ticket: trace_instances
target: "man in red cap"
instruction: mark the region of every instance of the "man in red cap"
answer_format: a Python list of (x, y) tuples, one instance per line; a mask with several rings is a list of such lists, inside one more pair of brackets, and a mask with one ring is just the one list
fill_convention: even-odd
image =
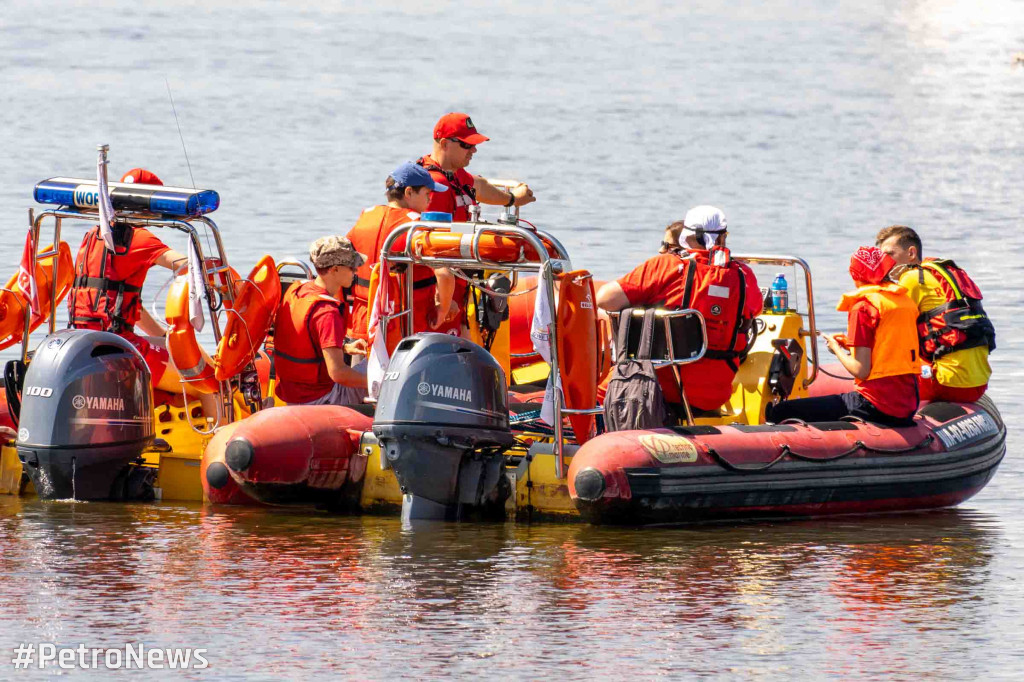
[[(467, 222), (470, 217), (469, 207), (480, 203), (503, 206), (521, 206), (536, 201), (533, 192), (525, 183), (506, 189), (494, 185), (482, 176), (473, 176), (466, 169), (475, 154), (478, 145), (490, 139), (479, 133), (468, 114), (455, 112), (443, 115), (434, 127), (432, 154), (420, 158), (416, 163), (429, 171), (434, 181), (447, 187), (447, 191), (431, 193), (427, 211), (450, 213), (454, 222)], [(463, 281), (457, 279), (452, 299), (459, 308), (465, 311), (467, 286)], [(446, 322), (436, 331), (458, 334), (463, 324), (460, 316)]]
[[(75, 260), (75, 279), (68, 297), (70, 327), (106, 331), (118, 334), (133, 344), (144, 358), (151, 372), (153, 386), (161, 390), (178, 393), (181, 389), (180, 375), (171, 364), (164, 339), (165, 330), (143, 307), (141, 295), (143, 284), (149, 269), (155, 265), (173, 270), (175, 262), (184, 262), (185, 257), (167, 246), (146, 228), (118, 223), (113, 229), (116, 249), (113, 253), (107, 250), (98, 225), (86, 233)], [(164, 185), (154, 173), (136, 167), (122, 177), (121, 183)], [(186, 382), (186, 392), (202, 401), (205, 416), (217, 416), (217, 397), (194, 392)]]
[(854, 378), (854, 391), (843, 394), (787, 401), (768, 406), (766, 419), (777, 423), (791, 417), (810, 422), (833, 421), (849, 415), (888, 426), (911, 426), (918, 407), (917, 377), (920, 370), (916, 321), (919, 312), (905, 289), (887, 278), (897, 262), (877, 247), (860, 247), (851, 259), (849, 271), (858, 289), (841, 297), (837, 310), (848, 312), (848, 329), (846, 334), (824, 334), (828, 348)]
[(449, 212), (457, 223), (469, 220), (469, 207), (480, 203), (503, 206), (520, 206), (536, 201), (532, 191), (525, 183), (506, 190), (494, 185), (481, 176), (474, 176), (465, 170), (474, 156), (477, 145), (490, 139), (479, 133), (469, 116), (464, 113), (447, 113), (435, 124), (433, 149), (430, 155), (423, 157), (416, 162), (431, 173), (435, 181), (447, 187), (447, 192), (432, 192), (428, 211)]

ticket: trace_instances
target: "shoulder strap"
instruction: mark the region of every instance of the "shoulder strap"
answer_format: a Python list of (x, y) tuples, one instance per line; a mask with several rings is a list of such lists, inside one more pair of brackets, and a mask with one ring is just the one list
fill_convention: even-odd
[(653, 341), (653, 334), (655, 321), (656, 309), (651, 308), (644, 311), (644, 318), (639, 348), (637, 355), (637, 360), (650, 360)]
[(629, 328), (632, 316), (632, 308), (626, 308), (620, 311), (616, 342), (616, 363), (622, 362), (626, 359), (628, 351)]
[[(954, 296), (958, 299), (966, 298), (955, 280), (946, 269), (946, 268), (939, 264), (939, 261), (926, 261), (921, 264), (921, 268), (926, 268), (941, 276), (949, 285), (954, 293)], [(950, 263), (947, 261), (942, 261), (943, 264)]]
[(737, 314), (730, 343), (727, 350), (732, 351), (734, 350), (738, 335), (743, 325), (746, 290), (746, 281), (744, 272), (742, 267), (737, 267), (740, 282), (739, 299), (737, 309)]
[(693, 285), (696, 273), (696, 259), (692, 257), (690, 258), (682, 259), (687, 269), (684, 290), (682, 300), (681, 307), (685, 309), (691, 307), (691, 301), (693, 290)]

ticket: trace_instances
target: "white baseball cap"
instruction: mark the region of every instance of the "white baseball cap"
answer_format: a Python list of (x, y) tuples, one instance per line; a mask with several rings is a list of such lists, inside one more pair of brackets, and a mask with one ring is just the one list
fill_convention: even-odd
[(684, 218), (684, 229), (694, 232), (702, 231), (705, 248), (709, 249), (714, 246), (718, 235), (723, 232), (727, 231), (727, 221), (724, 212), (714, 206), (702, 205), (689, 209)]

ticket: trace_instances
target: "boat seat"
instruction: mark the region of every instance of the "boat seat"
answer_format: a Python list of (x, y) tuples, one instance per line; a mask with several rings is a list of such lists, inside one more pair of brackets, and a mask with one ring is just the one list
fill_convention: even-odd
[[(705, 351), (706, 341), (703, 319), (698, 311), (692, 310), (678, 310), (658, 309), (655, 314), (656, 323), (653, 335), (651, 357), (655, 367), (673, 365), (686, 364), (700, 358)], [(628, 332), (627, 357), (635, 357), (639, 347), (643, 324), (644, 309), (639, 308), (627, 309), (633, 315)], [(622, 311), (609, 313), (616, 330), (620, 321)], [(618, 357), (618, 349), (615, 347), (612, 358)], [(618, 339), (618, 332), (612, 338)]]
[(956, 403), (942, 402), (931, 402), (918, 410), (917, 415), (926, 416), (938, 422), (943, 423), (968, 414), (967, 410), (961, 405)]

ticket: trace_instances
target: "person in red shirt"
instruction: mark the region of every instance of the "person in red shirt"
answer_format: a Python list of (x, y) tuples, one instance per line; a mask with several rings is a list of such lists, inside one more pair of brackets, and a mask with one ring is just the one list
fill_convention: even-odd
[[(416, 163), (428, 170), (435, 181), (447, 187), (446, 191), (432, 191), (427, 211), (449, 213), (454, 222), (467, 222), (470, 218), (470, 207), (481, 203), (502, 206), (523, 206), (536, 200), (530, 187), (524, 183), (508, 189), (494, 185), (484, 177), (471, 175), (466, 169), (476, 152), (478, 145), (490, 139), (479, 133), (470, 117), (464, 113), (454, 112), (443, 115), (434, 126), (432, 153), (419, 159)], [(463, 280), (456, 280), (453, 299), (461, 309), (465, 310), (467, 285)], [(460, 317), (456, 318), (437, 330), (458, 335), (461, 327)]]
[[(695, 308), (704, 315), (708, 333), (708, 350), (702, 360), (677, 367), (690, 406), (704, 413), (718, 411), (731, 397), (733, 380), (748, 342), (746, 332), (751, 322), (762, 310), (763, 300), (753, 271), (743, 263), (732, 261), (726, 248), (727, 223), (723, 212), (711, 206), (698, 206), (688, 212), (683, 220), (667, 227), (660, 254), (648, 260), (620, 279), (603, 285), (597, 293), (597, 306), (609, 312), (634, 307), (658, 307), (672, 309)], [(681, 403), (680, 392), (672, 368), (657, 370), (666, 403)], [(683, 249), (678, 238), (686, 231)]]
[[(158, 389), (176, 393), (181, 391), (183, 385), (190, 396), (201, 399), (205, 416), (216, 416), (218, 397), (193, 391), (187, 382), (182, 384), (180, 375), (171, 363), (166, 346), (164, 327), (152, 317), (142, 304), (141, 291), (148, 272), (154, 265), (173, 270), (176, 264), (184, 263), (185, 256), (171, 249), (145, 227), (119, 224), (114, 227), (115, 253), (107, 250), (98, 225), (86, 233), (76, 257), (74, 284), (68, 298), (70, 327), (106, 331), (118, 334), (133, 344), (145, 360), (151, 372), (153, 386)], [(146, 169), (134, 168), (124, 175), (120, 182), (132, 184), (163, 185), (159, 177)]]
[(314, 280), (294, 283), (287, 291), (277, 312), (274, 339), (274, 360), (277, 377), (276, 396), (289, 404), (326, 405), (331, 404), (340, 405), (359, 404), (366, 395), (366, 373), (349, 366), (346, 355), (366, 355), (366, 341), (361, 339), (350, 343), (346, 341), (346, 313), (341, 298), (341, 289), (352, 285), (356, 269), (366, 260), (346, 237), (328, 236), (316, 240), (310, 247), (310, 259), (318, 273)]
[(906, 295), (906, 289), (889, 281), (888, 276), (897, 262), (876, 247), (861, 247), (850, 260), (850, 273), (858, 289), (842, 297), (838, 309), (848, 311), (848, 328), (845, 336), (838, 334), (824, 334), (828, 348), (854, 378), (854, 391), (836, 395), (785, 401), (767, 407), (766, 420), (776, 423), (792, 417), (810, 422), (833, 421), (849, 416), (889, 426), (911, 426), (919, 404), (917, 382), (919, 371), (916, 304)]
[[(366, 208), (347, 236), (357, 251), (366, 254), (366, 261), (357, 269), (353, 287), (353, 301), (349, 323), (349, 336), (367, 340), (369, 282), (371, 269), (379, 260), (384, 241), (397, 226), (420, 219), (420, 213), (426, 210), (432, 193), (445, 192), (448, 188), (434, 180), (426, 170), (413, 162), (408, 162), (401, 165), (390, 174), (385, 183), (388, 204)], [(414, 306), (413, 332), (436, 330), (445, 319), (454, 318), (459, 309), (451, 299), (456, 284), (454, 276), (448, 268), (433, 269), (418, 265), (413, 268)], [(394, 241), (394, 251), (404, 251), (406, 239), (404, 233)]]
[(432, 153), (417, 160), (418, 164), (428, 170), (438, 183), (447, 187), (446, 191), (433, 191), (427, 210), (450, 213), (454, 222), (466, 222), (469, 218), (469, 207), (480, 203), (503, 206), (521, 206), (536, 201), (532, 190), (524, 183), (510, 189), (504, 189), (493, 184), (484, 177), (471, 175), (466, 169), (476, 152), (477, 146), (490, 138), (480, 134), (467, 114), (455, 112), (446, 114), (439, 119), (434, 128)]

